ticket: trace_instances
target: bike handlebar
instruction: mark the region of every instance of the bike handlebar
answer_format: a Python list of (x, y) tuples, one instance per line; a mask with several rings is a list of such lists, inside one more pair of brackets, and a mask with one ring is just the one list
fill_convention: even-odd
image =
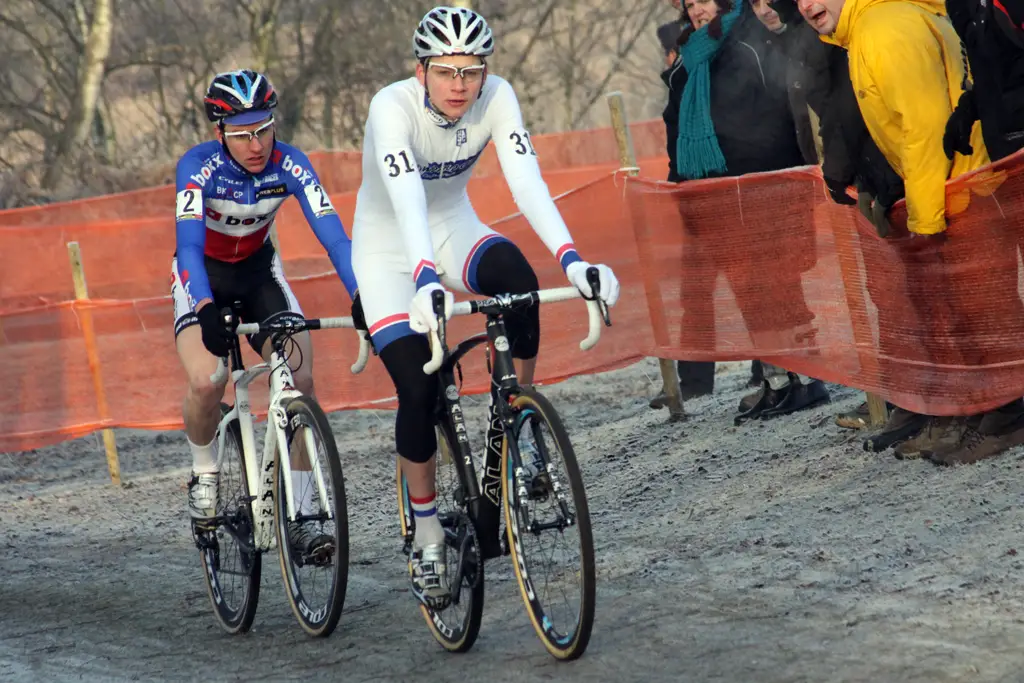
[[(550, 303), (582, 298), (586, 301), (589, 317), (589, 329), (587, 337), (580, 342), (580, 349), (584, 351), (591, 349), (600, 339), (602, 319), (610, 327), (610, 322), (605, 312), (606, 308), (597, 296), (592, 299), (586, 299), (577, 287), (566, 287), (545, 289), (518, 295), (501, 295), (490, 299), (466, 301), (454, 304), (451, 315), (455, 316), (472, 314), (488, 308), (501, 308), (512, 309), (517, 303), (527, 304)], [(444, 293), (438, 289), (433, 295), (435, 311), (439, 311), (438, 331), (430, 331), (428, 336), (432, 349), (432, 357), (423, 367), (424, 374), (432, 374), (442, 366), (447, 345), (441, 343), (441, 336), (447, 336), (444, 314)], [(596, 282), (591, 281), (592, 292), (598, 291)], [(596, 269), (588, 269), (588, 280), (591, 280), (589, 270), (593, 270), (596, 277)]]
[[(309, 319), (301, 319), (297, 317), (288, 317), (268, 322), (237, 324), (233, 331), (239, 335), (281, 332), (292, 334), (307, 330), (342, 328), (353, 328), (359, 333), (360, 343), (358, 358), (350, 369), (353, 374), (358, 374), (365, 368), (371, 349), (367, 331), (356, 329), (352, 316)], [(227, 376), (228, 368), (227, 358), (219, 358), (218, 369), (209, 377), (214, 384), (219, 384)], [(229, 308), (222, 312), (226, 325), (230, 328), (234, 318)]]

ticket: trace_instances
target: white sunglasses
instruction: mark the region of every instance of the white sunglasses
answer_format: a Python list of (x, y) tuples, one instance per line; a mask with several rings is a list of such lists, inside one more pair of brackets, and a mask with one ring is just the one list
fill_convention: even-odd
[(268, 132), (274, 124), (274, 120), (272, 117), (269, 121), (256, 129), (252, 131), (243, 131), (223, 132), (225, 138), (243, 139), (250, 144), (255, 139), (259, 139), (262, 143), (265, 139)]
[(449, 75), (453, 81), (458, 75), (462, 77), (464, 81), (469, 80), (476, 81), (481, 79), (486, 66), (484, 65), (473, 65), (462, 67), (458, 67), (450, 64), (431, 62), (430, 68), (435, 70), (435, 72), (444, 75)]

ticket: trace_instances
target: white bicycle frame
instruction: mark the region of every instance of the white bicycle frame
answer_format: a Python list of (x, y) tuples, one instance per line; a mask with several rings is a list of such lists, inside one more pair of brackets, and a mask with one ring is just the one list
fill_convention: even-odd
[[(587, 303), (589, 318), (588, 323), (589, 327), (588, 336), (578, 344), (581, 350), (586, 351), (593, 347), (599, 340), (601, 332), (602, 318), (598, 300), (583, 299)], [(566, 287), (537, 290), (539, 303), (553, 303), (584, 297), (577, 287)], [(430, 338), (432, 357), (423, 367), (423, 371), (427, 374), (432, 374), (439, 369), (443, 361), (443, 355), (437, 331), (430, 331)], [(452, 317), (460, 315), (467, 315), (473, 313), (472, 302), (458, 302), (452, 308)], [(505, 295), (500, 295), (493, 298), (500, 301)]]
[[(275, 458), (280, 457), (284, 472), (283, 481), (289, 521), (294, 521), (296, 512), (292, 489), (291, 467), (285, 432), (287, 421), (285, 407), (290, 400), (303, 395), (295, 389), (292, 373), (288, 363), (274, 350), (270, 360), (242, 369), (233, 369), (231, 378), (235, 393), (235, 403), (231, 410), (222, 417), (217, 427), (218, 467), (222, 461), (228, 423), (236, 417), (239, 421), (252, 518), (255, 549), (262, 552), (275, 549), (274, 516), (275, 495), (274, 478)], [(266, 433), (262, 458), (256, 462), (254, 421), (249, 400), (249, 383), (266, 372), (270, 372), (270, 391)], [(310, 430), (305, 430), (305, 442), (320, 500), (328, 500), (323, 474), (314, 456), (316, 450)], [(363, 370), (368, 360), (370, 349), (369, 341), (360, 332), (360, 347), (358, 360), (350, 367), (354, 375)], [(320, 318), (320, 329), (339, 328), (355, 328), (351, 317)], [(227, 359), (223, 359), (210, 379), (217, 385), (227, 376)], [(237, 334), (243, 335), (259, 333), (259, 323), (238, 324)]]

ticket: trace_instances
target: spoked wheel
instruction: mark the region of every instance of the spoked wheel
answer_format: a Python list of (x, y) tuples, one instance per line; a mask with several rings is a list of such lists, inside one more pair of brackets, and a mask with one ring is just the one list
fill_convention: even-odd
[(511, 403), (516, 415), (515, 425), (507, 434), (506, 454), (502, 461), (502, 493), (507, 537), (520, 590), (533, 626), (548, 651), (559, 660), (574, 660), (584, 653), (591, 635), (595, 608), (595, 565), (592, 534), (584, 484), (572, 445), (560, 418), (548, 400), (534, 390), (524, 388)]
[[(445, 429), (438, 427), (437, 486), (437, 503), (438, 515), (446, 534), (447, 546), (446, 563), (453, 594), (451, 603), (442, 610), (433, 610), (420, 603), (419, 607), (432, 634), (441, 646), (452, 652), (466, 652), (473, 646), (480, 630), (484, 600), (484, 574), (479, 545), (473, 525), (460, 502), (463, 498), (461, 483), (451, 455), (455, 452)], [(397, 480), (400, 524), (407, 554), (411, 552), (415, 528), (415, 523), (400, 460), (397, 469)]]
[(285, 429), (291, 470), (291, 494), (296, 514), (294, 521), (289, 521), (289, 509), (285, 493), (285, 472), (279, 456), (276, 467), (275, 526), (281, 569), (289, 602), (302, 628), (313, 637), (327, 637), (333, 632), (341, 616), (346, 595), (349, 564), (349, 537), (346, 497), (342, 469), (335, 439), (325, 415), (316, 400), (303, 395), (289, 402), (286, 409), (288, 425)]
[[(261, 574), (261, 554), (255, 550), (249, 491), (239, 423), (236, 418), (227, 424), (221, 458), (217, 512), (217, 523), (210, 528), (193, 528), (204, 571), (204, 577), (216, 619), (226, 631), (233, 634), (247, 632), (252, 625), (257, 608)], [(222, 415), (231, 409), (222, 403)]]

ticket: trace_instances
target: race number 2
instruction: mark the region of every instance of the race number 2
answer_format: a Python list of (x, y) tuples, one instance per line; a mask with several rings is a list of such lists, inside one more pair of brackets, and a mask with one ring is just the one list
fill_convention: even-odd
[(176, 220), (203, 219), (203, 202), (201, 190), (189, 188), (178, 192), (176, 196)]
[(315, 183), (311, 185), (305, 186), (304, 191), (307, 201), (314, 215), (319, 218), (336, 212), (327, 193), (319, 183)]

